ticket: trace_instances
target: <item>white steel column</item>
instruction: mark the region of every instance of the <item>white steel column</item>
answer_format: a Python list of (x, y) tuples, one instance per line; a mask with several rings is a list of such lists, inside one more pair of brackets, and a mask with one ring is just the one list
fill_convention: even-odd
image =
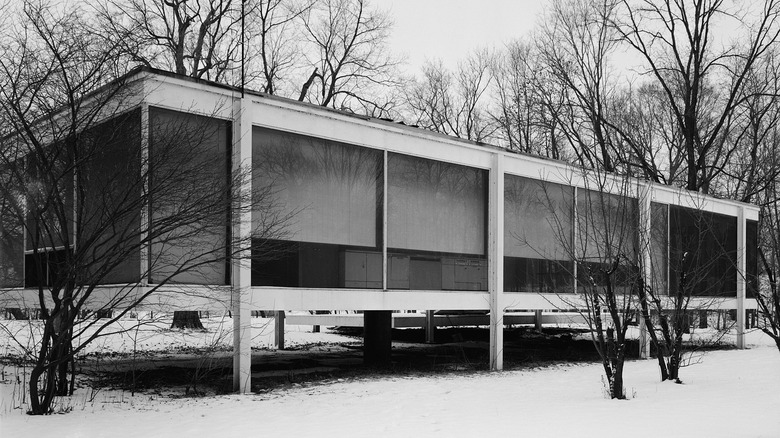
[(232, 223), (233, 239), (237, 246), (232, 253), (232, 310), (234, 338), (233, 349), (233, 390), (240, 393), (249, 393), (251, 389), (251, 310), (250, 306), (251, 290), (251, 203), (252, 129), (248, 98), (243, 97), (234, 101), (233, 114), (233, 154), (232, 167), (234, 175), (241, 181), (240, 187), (236, 187), (233, 196), (233, 219)]
[(746, 220), (744, 207), (740, 207), (737, 220), (737, 286), (736, 309), (737, 317), (736, 323), (737, 327), (736, 340), (737, 348), (741, 349), (745, 349), (745, 340), (744, 336), (745, 324), (745, 309), (746, 287)]
[(504, 280), (503, 276), (504, 236), (504, 181), (503, 154), (499, 152), (493, 155), (493, 161), (489, 176), (488, 217), (488, 288), (490, 296), (490, 370), (503, 370), (503, 330), (504, 326), (503, 287)]
[[(643, 286), (652, 285), (653, 281), (651, 259), (651, 232), (652, 228), (651, 209), (651, 201), (652, 197), (650, 184), (647, 183), (640, 186), (639, 201), (639, 224), (638, 228), (640, 249), (639, 257), (641, 257), (640, 264), (642, 271)], [(644, 318), (642, 317), (640, 304), (637, 303), (638, 308), (639, 342), (639, 357), (645, 359), (649, 358), (649, 339)]]
[(579, 241), (579, 215), (578, 210), (579, 206), (578, 199), (578, 187), (574, 185), (573, 192), (573, 202), (572, 217), (571, 217), (573, 225), (572, 230), (572, 248), (574, 255), (573, 260), (573, 277), (571, 293), (576, 295), (578, 292), (578, 273), (577, 252), (580, 246)]
[(383, 283), (382, 287), (384, 291), (388, 291), (388, 269), (389, 265), (388, 258), (388, 230), (388, 165), (389, 155), (386, 149), (383, 153), (383, 169), (382, 212), (382, 258), (383, 274), (382, 279)]

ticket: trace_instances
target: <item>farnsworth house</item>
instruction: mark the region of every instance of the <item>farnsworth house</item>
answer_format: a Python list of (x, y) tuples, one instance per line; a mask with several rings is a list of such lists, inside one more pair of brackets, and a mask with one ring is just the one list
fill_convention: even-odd
[[(453, 138), (391, 121), (376, 119), (141, 68), (121, 80), (123, 86), (96, 90), (94, 99), (104, 102), (85, 131), (38, 146), (15, 142), (13, 133), (2, 141), (5, 149), (16, 151), (3, 173), (24, 173), (20, 187), (5, 181), (0, 248), (2, 308), (37, 308), (41, 300), (52, 301), (51, 289), (71, 291), (63, 300), (80, 301), (83, 309), (217, 310), (230, 313), (234, 324), (234, 386), (241, 391), (249, 390), (251, 311), (360, 311), (365, 329), (365, 355), (389, 358), (393, 311), (463, 311), (482, 316), (490, 328), (490, 368), (502, 369), (503, 329), (517, 311), (578, 308), (586, 287), (600, 287), (599, 266), (615, 267), (610, 285), (628, 295), (637, 281), (664, 297), (690, 286), (692, 300), (736, 312), (738, 346), (742, 346), (745, 311), (754, 307), (758, 208), (633, 179), (574, 168), (564, 163)], [(59, 123), (55, 118), (39, 122), (49, 129)]]

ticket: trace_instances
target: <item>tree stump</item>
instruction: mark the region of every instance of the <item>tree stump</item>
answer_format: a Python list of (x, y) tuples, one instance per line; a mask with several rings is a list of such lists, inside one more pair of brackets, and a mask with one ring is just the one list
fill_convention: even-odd
[(174, 314), (172, 323), (171, 328), (188, 329), (204, 329), (198, 311), (174, 311)]

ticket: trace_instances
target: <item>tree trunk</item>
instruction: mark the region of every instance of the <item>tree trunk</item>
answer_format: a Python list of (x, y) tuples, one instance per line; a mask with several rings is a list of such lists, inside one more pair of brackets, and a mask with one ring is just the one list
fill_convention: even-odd
[(623, 384), (623, 362), (621, 361), (616, 364), (612, 380), (612, 392), (611, 397), (614, 399), (619, 399), (621, 400), (626, 398), (624, 391)]
[(171, 328), (188, 329), (204, 329), (200, 319), (199, 312), (197, 311), (174, 311), (174, 314), (172, 323)]

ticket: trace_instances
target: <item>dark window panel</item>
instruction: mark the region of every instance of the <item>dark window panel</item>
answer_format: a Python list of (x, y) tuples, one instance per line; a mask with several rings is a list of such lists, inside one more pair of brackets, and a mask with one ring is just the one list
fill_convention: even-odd
[(633, 262), (637, 260), (638, 222), (638, 203), (636, 199), (589, 190), (578, 190), (577, 209), (577, 225), (578, 229), (576, 247), (576, 258), (581, 261), (597, 263), (612, 263), (615, 258), (627, 258)]
[(151, 246), (151, 283), (158, 283), (168, 279), (171, 283), (220, 285), (229, 283), (228, 259), (230, 200), (229, 186), (230, 174), (230, 123), (217, 119), (150, 107), (150, 160), (151, 174), (150, 183), (152, 196), (151, 209), (152, 232), (155, 237)]
[(299, 265), (298, 256), (298, 242), (266, 241), (255, 239), (252, 245), (251, 280), (252, 286), (276, 286), (295, 287), (299, 285), (298, 278), (298, 269)]
[(573, 262), (567, 261), (536, 259), (516, 257), (504, 257), (504, 288), (505, 292), (569, 293), (573, 292)]
[(737, 219), (733, 217), (670, 205), (670, 294), (681, 292), (695, 296), (736, 297), (737, 261)]
[(319, 288), (337, 288), (382, 289), (382, 254), (375, 249), (303, 242), (271, 241), (259, 239), (253, 239), (252, 286), (273, 286)]
[(21, 211), (19, 205), (15, 205), (20, 199), (10, 199), (3, 196), (0, 200), (0, 287), (18, 287), (23, 286), (25, 281), (24, 262), (24, 227), (20, 220), (19, 216), (16, 212)]
[(49, 285), (48, 276), (48, 267), (47, 258), (45, 253), (38, 253), (37, 255), (29, 254), (25, 256), (25, 287), (29, 288)]
[(80, 139), (81, 164), (79, 176), (83, 194), (80, 200), (79, 221), (83, 229), (77, 247), (86, 264), (94, 268), (88, 276), (100, 276), (97, 282), (101, 284), (133, 283), (139, 281), (141, 273), (140, 250), (141, 194), (144, 190), (141, 172), (141, 134), (140, 130), (141, 116), (140, 110), (135, 110), (100, 124), (82, 135)]
[[(28, 155), (25, 159), (25, 173), (28, 187), (26, 191), (27, 195), (26, 203), (27, 237), (25, 243), (25, 250), (30, 251), (36, 248), (44, 250), (65, 246), (65, 242), (72, 243), (74, 202), (73, 201), (74, 190), (73, 179), (73, 160), (71, 151), (64, 147), (62, 143), (58, 143), (46, 148), (44, 152), (51, 155), (46, 158), (51, 164), (51, 169), (41, 169), (37, 157)], [(64, 223), (58, 219), (58, 208), (62, 208), (65, 218)], [(55, 188), (48, 182), (52, 178), (56, 180)]]
[(578, 290), (582, 291), (586, 288), (593, 287), (605, 288), (610, 286), (619, 294), (628, 294), (632, 293), (632, 287), (639, 284), (641, 273), (636, 265), (632, 266), (621, 264), (616, 267), (610, 264), (594, 262), (579, 262), (577, 268), (578, 286)]
[(665, 295), (668, 293), (668, 274), (669, 268), (668, 259), (669, 243), (668, 220), (668, 206), (664, 204), (651, 203), (650, 253), (651, 257), (652, 287), (658, 294)]
[(511, 292), (543, 292), (570, 293), (573, 289), (573, 265), (571, 261), (572, 253), (574, 192), (572, 187), (521, 177), (506, 175), (504, 199), (505, 203), (504, 262), (504, 290)]
[(759, 284), (759, 279), (758, 275), (759, 271), (758, 248), (759, 235), (758, 234), (758, 222), (749, 220), (746, 223), (746, 298), (754, 298), (758, 292)]
[(639, 281), (639, 274), (636, 268), (638, 241), (638, 201), (629, 197), (584, 189), (578, 191), (577, 207), (577, 239), (575, 246), (577, 264), (577, 284), (578, 290), (591, 287), (614, 287), (617, 293), (630, 293), (631, 287)]
[(25, 287), (32, 288), (41, 286), (45, 287), (49, 287), (53, 286), (58, 277), (63, 281), (63, 276), (66, 275), (66, 251), (64, 249), (52, 251), (42, 252), (25, 255)]

